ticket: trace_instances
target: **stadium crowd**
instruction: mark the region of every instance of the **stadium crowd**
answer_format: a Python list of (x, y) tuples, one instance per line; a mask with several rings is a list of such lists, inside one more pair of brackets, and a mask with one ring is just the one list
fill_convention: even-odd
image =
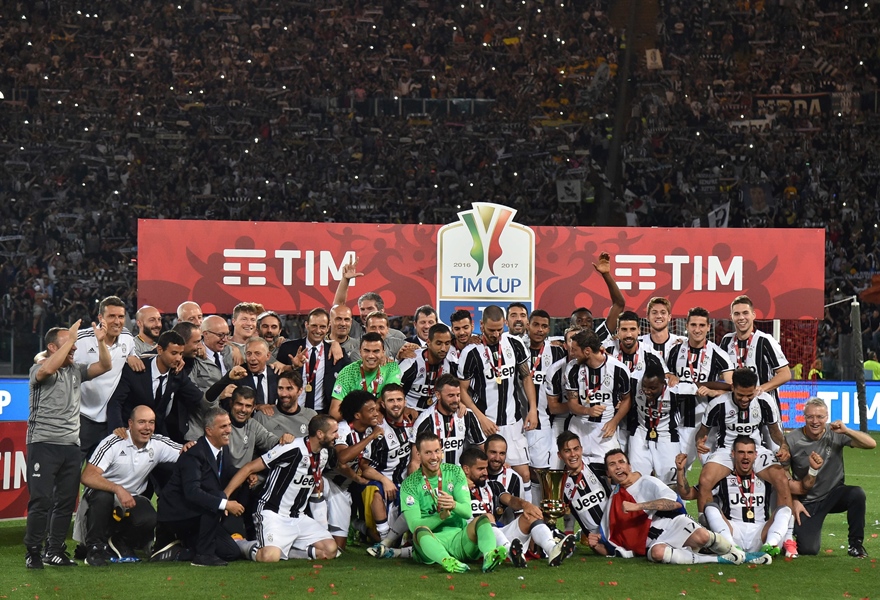
[[(138, 218), (334, 221), (450, 222), (458, 206), (485, 199), (520, 208), (518, 219), (529, 224), (592, 225), (601, 191), (618, 97), (616, 72), (629, 44), (604, 0), (398, 3), (322, 1), (301, 5), (266, 1), (232, 2), (220, 9), (197, 1), (164, 4), (117, 2), (90, 13), (77, 2), (63, 1), (27, 4), (4, 0), (0, 23), (3, 163), (0, 167), (0, 198), (8, 216), (0, 226), (2, 318), (5, 327), (18, 328), (18, 340), (93, 313), (97, 296), (113, 292), (136, 309), (136, 235)], [(683, 226), (727, 204), (729, 227), (823, 227), (827, 230), (826, 297), (830, 303), (867, 287), (878, 260), (876, 238), (878, 177), (876, 98), (878, 58), (871, 45), (877, 29), (873, 3), (815, 0), (794, 2), (665, 0), (659, 3), (652, 46), (660, 51), (662, 69), (635, 55), (631, 78), (633, 100), (623, 143), (623, 183), (614, 190), (616, 222), (646, 226)], [(845, 306), (829, 309), (818, 339), (826, 377), (834, 377), (837, 337), (852, 330)], [(576, 179), (584, 184), (575, 202), (561, 202), (556, 182)], [(779, 94), (811, 100), (789, 106)]]

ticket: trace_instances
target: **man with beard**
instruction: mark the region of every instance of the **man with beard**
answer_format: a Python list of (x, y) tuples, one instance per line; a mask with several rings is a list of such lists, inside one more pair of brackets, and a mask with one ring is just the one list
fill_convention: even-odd
[[(547, 411), (550, 415), (552, 435), (554, 442), (563, 431), (567, 431), (567, 424), (569, 413), (564, 387), (565, 387), (564, 375), (569, 361), (571, 342), (572, 337), (582, 329), (569, 327), (565, 330), (562, 347), (565, 351), (565, 355), (549, 367), (543, 377), (544, 381), (543, 386), (546, 393)], [(551, 466), (555, 469), (563, 469), (563, 464), (557, 453), (551, 459)], [(570, 516), (566, 516), (567, 521)]]
[(550, 468), (554, 443), (547, 397), (547, 390), (544, 385), (545, 378), (553, 364), (563, 359), (566, 355), (565, 348), (551, 344), (547, 340), (550, 329), (550, 315), (545, 311), (537, 308), (529, 318), (527, 328), (528, 345), (530, 354), (529, 365), (531, 377), (537, 394), (537, 409), (538, 421), (535, 429), (525, 432), (529, 447), (529, 452), (532, 502), (539, 506), (543, 496), (539, 471)]
[[(457, 375), (462, 382), (462, 402), (475, 413), (484, 432), (488, 434), (499, 433), (508, 441), (510, 450), (509, 459), (510, 463), (522, 479), (526, 493), (530, 495), (530, 485), (528, 443), (524, 433), (535, 428), (538, 424), (536, 392), (529, 367), (529, 355), (524, 345), (515, 338), (503, 335), (504, 325), (504, 314), (500, 307), (491, 305), (485, 308), (481, 322), (482, 338), (480, 344), (470, 345), (462, 354), (459, 362)], [(520, 398), (523, 394), (527, 402), (527, 411), (524, 411)]]
[(363, 390), (356, 389), (348, 393), (338, 407), (344, 420), (339, 422), (339, 433), (335, 448), (337, 463), (331, 476), (325, 483), (329, 530), (341, 550), (345, 549), (352, 513), (353, 493), (360, 493), (369, 482), (355, 470), (358, 465), (358, 458), (373, 441), (384, 434), (384, 429), (379, 426), (380, 418), (379, 408), (375, 396)]
[[(508, 493), (525, 501), (530, 497), (529, 491), (524, 489), (523, 482), (518, 473), (511, 467), (507, 465), (507, 459), (508, 443), (503, 437), (497, 434), (493, 434), (486, 439), (483, 449), (487, 456), (488, 464), (488, 476), (490, 480), (498, 482)], [(515, 520), (515, 511), (509, 507), (498, 520), (503, 523), (508, 523)]]
[(664, 297), (652, 297), (647, 304), (646, 315), (650, 332), (639, 337), (639, 343), (645, 347), (645, 350), (651, 352), (664, 359), (668, 356), (672, 347), (684, 341), (685, 337), (670, 333), (670, 324), (672, 313), (671, 301)]
[[(630, 383), (631, 397), (638, 396), (640, 389), (639, 384), (646, 369), (651, 366), (665, 371), (666, 367), (663, 358), (657, 356), (639, 343), (639, 319), (636, 313), (632, 311), (624, 311), (618, 320), (617, 339), (606, 344), (605, 349), (607, 353), (614, 357), (628, 369), (630, 376)], [(618, 440), (622, 449), (626, 452), (630, 436), (635, 432), (638, 416), (636, 410), (637, 401), (633, 401), (618, 430)]]
[(309, 313), (306, 320), (307, 337), (286, 341), (279, 350), (279, 362), (291, 366), (301, 373), (301, 377), (304, 384), (304, 391), (299, 401), (302, 405), (318, 412), (327, 412), (331, 405), (333, 388), (342, 369), (350, 363), (349, 358), (343, 354), (338, 344), (325, 339), (330, 321), (330, 315), (322, 308), (316, 308)]
[(570, 359), (563, 376), (568, 409), (572, 415), (568, 428), (579, 436), (588, 456), (587, 460), (600, 474), (604, 468), (603, 456), (609, 450), (619, 448), (617, 429), (628, 413), (631, 405), (631, 377), (628, 367), (602, 350), (596, 333), (590, 330), (582, 330), (572, 337), (570, 345)]
[(507, 317), (506, 322), (508, 330), (508, 334), (518, 339), (526, 345), (529, 339), (527, 328), (529, 317), (527, 308), (523, 303), (515, 302), (508, 305), (507, 310)]
[(269, 431), (279, 437), (288, 432), (296, 437), (305, 437), (308, 433), (308, 424), (317, 413), (312, 409), (299, 405), (299, 399), (302, 388), (302, 378), (299, 372), (292, 369), (287, 369), (278, 375), (277, 402), (274, 413), (270, 416), (258, 411), (254, 413), (254, 418)]
[(698, 503), (700, 510), (711, 500), (711, 494), (716, 484), (731, 473), (734, 467), (731, 452), (734, 439), (739, 435), (747, 435), (760, 444), (762, 427), (766, 427), (772, 439), (780, 448), (775, 454), (772, 450), (758, 445), (758, 458), (753, 469), (761, 478), (772, 484), (777, 493), (777, 505), (791, 508), (792, 502), (787, 476), (780, 463), (787, 463), (791, 455), (780, 424), (780, 419), (775, 400), (768, 394), (758, 392), (758, 376), (746, 366), (735, 370), (732, 376), (732, 391), (717, 397), (711, 401), (695, 438), (697, 452), (702, 455), (710, 453), (706, 442), (709, 431), (714, 427), (718, 429), (717, 450), (707, 457), (700, 474)]
[(446, 373), (437, 379), (434, 390), (435, 402), (432, 406), (420, 414), (413, 427), (414, 435), (429, 432), (437, 436), (445, 453), (444, 462), (458, 464), (462, 451), (467, 447), (484, 444), (486, 438), (472, 410), (466, 408), (463, 415), (460, 414), (461, 402), (461, 385), (456, 376)]
[(332, 391), (332, 400), (329, 411), (330, 415), (341, 421), (340, 403), (353, 390), (363, 390), (369, 392), (375, 397), (381, 394), (382, 388), (389, 383), (401, 383), (401, 375), (398, 363), (391, 361), (381, 364), (384, 351), (383, 337), (379, 333), (368, 332), (361, 338), (360, 347), (361, 359), (344, 367), (340, 372)]
[(707, 340), (709, 329), (709, 313), (705, 308), (695, 307), (689, 310), (687, 318), (687, 340), (675, 346), (668, 353), (667, 366), (677, 379), (678, 407), (679, 412), (677, 420), (679, 427), (680, 451), (689, 455), (688, 468), (693, 463), (697, 456), (694, 438), (698, 427), (704, 415), (710, 399), (729, 391), (732, 378), (733, 366), (726, 352), (712, 342)]
[(257, 538), (256, 542), (238, 541), (243, 556), (257, 562), (275, 562), (292, 559), (330, 560), (336, 558), (338, 549), (332, 537), (323, 526), (304, 513), (308, 499), (320, 489), (324, 471), (334, 466), (333, 448), (338, 434), (337, 421), (326, 415), (318, 415), (309, 422), (309, 436), (276, 447), (250, 462), (239, 470), (226, 487), (225, 494), (231, 495), (254, 474), (270, 469), (256, 512)]
[(711, 530), (724, 536), (732, 543), (749, 553), (756, 553), (746, 561), (756, 564), (772, 564), (771, 555), (779, 555), (781, 542), (786, 536), (792, 512), (788, 506), (779, 506), (771, 518), (770, 503), (771, 486), (756, 476), (753, 468), (757, 455), (755, 440), (742, 434), (736, 437), (732, 446), (733, 471), (718, 484), (716, 500), (706, 505), (704, 515)]
[(267, 430), (259, 421), (251, 418), (255, 411), (255, 390), (247, 386), (239, 386), (231, 390), (228, 388), (222, 392), (219, 398), (221, 406), (228, 407), (232, 425), (228, 450), (230, 460), (237, 469), (242, 467), (253, 459), (255, 455), (265, 452), (279, 443), (288, 445), (295, 437), (290, 433), (285, 432), (279, 436)]
[(380, 426), (384, 432), (382, 436), (372, 441), (359, 458), (359, 466), (362, 476), (371, 482), (364, 489), (362, 496), (368, 533), (375, 541), (382, 542), (388, 537), (391, 525), (399, 515), (399, 486), (406, 477), (418, 467), (413, 462), (411, 447), (413, 441), (411, 424), (404, 416), (406, 404), (403, 388), (397, 384), (388, 384), (383, 390), (380, 402), (380, 409), (384, 417)]
[[(215, 383), (221, 379), (221, 369), (204, 357), (204, 347), (202, 343), (202, 336), (198, 326), (188, 321), (180, 321), (171, 329), (180, 335), (185, 341), (183, 353), (183, 372), (202, 392), (206, 392)], [(198, 408), (190, 411), (186, 439), (194, 441), (203, 435), (202, 424), (205, 413), (211, 408), (216, 407), (216, 402), (212, 404), (203, 398)]]
[(157, 341), (162, 331), (162, 319), (159, 310), (152, 306), (146, 305), (138, 310), (135, 317), (139, 333), (134, 339), (135, 353), (139, 357), (145, 354), (153, 352), (156, 347)]
[(407, 477), (401, 486), (401, 509), (413, 538), (415, 559), (421, 563), (441, 565), (444, 570), (450, 573), (461, 573), (470, 570), (466, 562), (483, 558), (482, 572), (494, 571), (506, 558), (507, 552), (503, 546), (498, 546), (491, 521), (486, 514), (472, 518), (469, 489), (467, 480), (460, 466), (442, 462), (444, 452), (436, 435), (428, 432), (419, 434), (416, 440), (415, 447), (421, 468)]
[[(619, 449), (613, 449), (605, 456), (605, 464), (609, 479), (615, 486), (602, 521), (603, 544), (596, 547), (597, 552), (608, 554), (614, 552), (623, 557), (645, 556), (652, 562), (671, 564), (693, 564), (708, 563), (741, 564), (746, 560), (746, 553), (732, 545), (726, 538), (702, 527), (687, 514), (682, 503), (667, 485), (656, 478), (633, 471), (624, 453)], [(710, 553), (702, 554), (703, 549)]]
[(278, 352), (279, 348), (285, 341), (283, 330), (280, 317), (274, 311), (266, 311), (259, 315), (257, 321), (257, 326), (260, 337), (266, 341), (269, 348), (270, 356), (273, 361), (278, 359)]
[(473, 335), (473, 318), (471, 314), (468, 310), (463, 309), (453, 312), (450, 317), (451, 329), (454, 339), (449, 351), (450, 360), (458, 361), (461, 353), (469, 344), (475, 343), (479, 343), (479, 337)]
[(400, 362), (401, 380), (407, 400), (407, 407), (421, 412), (430, 407), (435, 399), (434, 390), (438, 379), (444, 374), (456, 373), (457, 369), (456, 363), (449, 360), (448, 355), (452, 340), (451, 332), (445, 324), (439, 323), (434, 325), (429, 329), (427, 346), (416, 352), (416, 357), (405, 359)]

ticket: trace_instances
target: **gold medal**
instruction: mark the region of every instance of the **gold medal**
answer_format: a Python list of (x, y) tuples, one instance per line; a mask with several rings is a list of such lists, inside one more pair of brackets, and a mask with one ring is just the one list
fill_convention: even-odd
[(754, 515), (755, 517), (753, 510), (749, 509), (746, 513), (746, 518), (749, 519), (754, 519)]
[(501, 385), (502, 381), (502, 377), (499, 376), (495, 378), (495, 381), (497, 385)]
[(656, 440), (657, 438), (657, 431), (653, 429), (652, 428), (649, 432), (649, 438), (652, 440)]
[(313, 388), (311, 384), (310, 383), (306, 383), (305, 387), (305, 391), (308, 392), (312, 392), (313, 390)]

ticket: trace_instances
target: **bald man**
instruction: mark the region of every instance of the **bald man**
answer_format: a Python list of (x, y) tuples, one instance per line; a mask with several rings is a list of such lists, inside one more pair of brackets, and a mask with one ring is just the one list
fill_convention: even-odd
[(177, 311), (177, 317), (179, 321), (184, 321), (192, 323), (199, 327), (201, 326), (203, 319), (203, 314), (199, 304), (191, 301), (185, 301), (178, 306)]
[(161, 314), (158, 309), (152, 306), (146, 305), (138, 310), (135, 317), (139, 333), (134, 339), (135, 352), (138, 357), (148, 353), (154, 353), (157, 343), (159, 337), (162, 332), (162, 321)]
[(236, 347), (228, 343), (230, 339), (229, 326), (224, 318), (213, 315), (204, 319), (200, 327), (207, 360), (214, 362), (224, 376), (233, 366), (242, 364), (243, 360), (241, 353)]

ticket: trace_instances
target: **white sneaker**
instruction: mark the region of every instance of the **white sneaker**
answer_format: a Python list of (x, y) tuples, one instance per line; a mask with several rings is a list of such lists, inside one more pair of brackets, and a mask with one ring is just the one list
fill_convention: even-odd
[(732, 546), (730, 552), (719, 556), (719, 562), (723, 562), (737, 565), (742, 564), (746, 559), (746, 553), (741, 549), (736, 546)]
[(548, 560), (549, 566), (554, 567), (561, 565), (564, 560), (576, 549), (576, 538), (572, 535), (566, 535), (563, 539), (554, 546), (549, 555)]

